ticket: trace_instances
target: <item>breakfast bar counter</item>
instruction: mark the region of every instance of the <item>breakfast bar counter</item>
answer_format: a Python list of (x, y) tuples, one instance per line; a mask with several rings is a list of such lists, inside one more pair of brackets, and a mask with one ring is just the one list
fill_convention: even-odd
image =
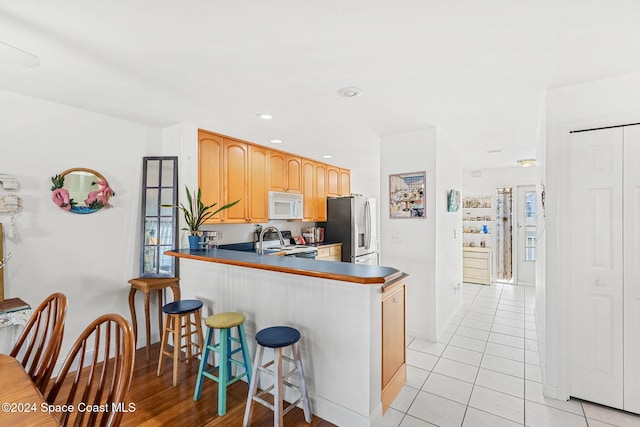
[[(255, 334), (263, 328), (280, 325), (294, 327), (301, 332), (300, 348), (313, 414), (337, 425), (352, 426), (381, 426), (385, 391), (400, 388), (406, 377), (404, 358), (405, 336), (404, 313), (404, 292), (407, 275), (393, 268), (353, 264), (220, 249), (196, 250), (181, 249), (165, 253), (180, 258), (180, 282), (182, 298), (203, 300), (203, 319), (212, 314), (233, 311), (242, 313), (247, 317), (244, 325), (251, 358), (255, 355)], [(383, 368), (383, 361), (391, 348), (385, 344), (385, 336), (389, 337), (400, 354)], [(397, 313), (394, 320), (387, 319), (383, 313)], [(295, 396), (285, 395), (286, 400), (293, 401)], [(262, 389), (270, 384), (262, 382)], [(385, 298), (392, 293), (394, 298)]]
[(401, 276), (401, 272), (391, 267), (373, 266), (339, 262), (308, 259), (280, 256), (280, 252), (274, 250), (262, 255), (252, 252), (229, 250), (215, 248), (206, 250), (194, 250), (184, 249), (165, 252), (166, 255), (196, 260), (233, 265), (299, 275), (329, 279), (361, 284), (377, 284), (384, 285)]

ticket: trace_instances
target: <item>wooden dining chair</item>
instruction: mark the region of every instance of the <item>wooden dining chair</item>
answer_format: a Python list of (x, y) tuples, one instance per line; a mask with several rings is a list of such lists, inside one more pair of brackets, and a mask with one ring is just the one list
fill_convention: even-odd
[[(135, 353), (135, 343), (133, 331), (129, 322), (118, 314), (105, 314), (93, 321), (83, 332), (74, 344), (47, 396), (47, 402), (52, 405), (72, 405), (77, 409), (81, 403), (83, 408), (97, 408), (93, 411), (83, 411), (63, 412), (60, 421), (62, 426), (88, 426), (117, 427), (129, 405), (125, 400), (132, 378)], [(69, 372), (73, 367), (76, 372)]]
[(63, 336), (67, 305), (67, 297), (61, 293), (54, 293), (48, 297), (39, 305), (30, 318), (9, 355), (18, 359), (43, 395), (55, 367), (60, 350)]

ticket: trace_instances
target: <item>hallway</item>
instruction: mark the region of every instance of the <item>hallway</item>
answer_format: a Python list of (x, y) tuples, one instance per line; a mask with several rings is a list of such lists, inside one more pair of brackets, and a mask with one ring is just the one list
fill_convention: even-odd
[(615, 410), (575, 399), (560, 401), (543, 397), (534, 310), (535, 300), (535, 287), (497, 284), (487, 286), (464, 283), (464, 305), (437, 344), (409, 336), (407, 340), (407, 383), (384, 416), (383, 425), (389, 427), (456, 426), (496, 427), (501, 426), (567, 427), (578, 426), (603, 427), (612, 426), (640, 426), (640, 416)]

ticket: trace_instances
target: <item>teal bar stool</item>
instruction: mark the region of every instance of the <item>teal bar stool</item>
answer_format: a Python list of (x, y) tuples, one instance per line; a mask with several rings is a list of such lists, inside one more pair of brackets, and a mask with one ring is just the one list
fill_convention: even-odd
[[(302, 402), (303, 409), (306, 423), (312, 423), (312, 414), (303, 369), (298, 342), (301, 336), (297, 329), (285, 326), (274, 326), (259, 331), (255, 337), (258, 346), (256, 353), (243, 422), (243, 427), (248, 427), (251, 423), (254, 401), (259, 403), (274, 411), (274, 427), (283, 427), (283, 416)], [(299, 397), (296, 401), (283, 408), (285, 386), (297, 390)], [(260, 371), (273, 376), (273, 384), (258, 393), (258, 383), (260, 376)], [(273, 348), (274, 355), (273, 360), (263, 364), (264, 348)], [(295, 366), (285, 374), (282, 361), (291, 362)], [(291, 346), (293, 359), (283, 355), (283, 349)], [(273, 389), (273, 404), (262, 398)], [(287, 380), (296, 373), (297, 385)]]
[[(243, 314), (235, 312), (226, 312), (209, 316), (205, 322), (208, 328), (204, 351), (201, 361), (197, 378), (194, 395), (195, 402), (200, 399), (204, 376), (218, 382), (218, 416), (226, 415), (226, 405), (227, 387), (245, 376), (249, 384), (251, 380), (251, 369), (246, 338), (243, 325), (245, 318)], [(206, 367), (210, 350), (219, 354), (218, 365), (207, 371)], [(232, 379), (231, 368), (233, 363), (244, 368), (244, 372)], [(215, 344), (215, 329), (220, 330), (220, 338), (219, 343)], [(237, 327), (238, 338), (232, 337), (230, 331), (233, 327)], [(241, 361), (234, 359), (233, 355), (239, 352), (243, 353)], [(238, 348), (232, 351), (232, 343), (240, 344)], [(218, 371), (216, 376), (214, 371)]]

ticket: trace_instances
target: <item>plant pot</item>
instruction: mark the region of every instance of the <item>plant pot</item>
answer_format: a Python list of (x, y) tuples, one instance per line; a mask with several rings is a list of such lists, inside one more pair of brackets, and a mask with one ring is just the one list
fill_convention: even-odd
[(202, 241), (203, 237), (203, 236), (190, 235), (188, 236), (189, 242), (189, 249), (192, 250), (197, 250), (201, 249), (200, 242)]

